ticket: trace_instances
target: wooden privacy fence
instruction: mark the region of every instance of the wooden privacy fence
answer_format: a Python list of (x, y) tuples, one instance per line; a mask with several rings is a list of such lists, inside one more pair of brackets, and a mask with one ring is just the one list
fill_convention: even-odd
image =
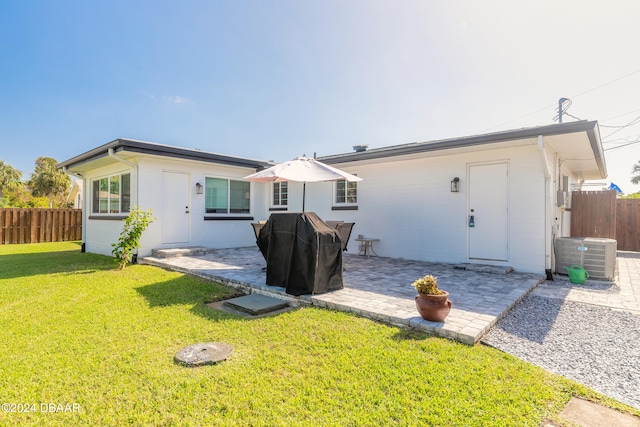
[(571, 213), (571, 236), (580, 237), (595, 237), (617, 239), (617, 250), (634, 251), (640, 251), (640, 199), (616, 199), (616, 191), (600, 191), (598, 192), (572, 192)]
[(76, 209), (3, 208), (0, 211), (0, 243), (5, 244), (14, 244), (48, 242), (82, 240), (82, 210)]
[(640, 251), (640, 199), (618, 199), (616, 209), (616, 232), (617, 246), (619, 250), (634, 251)]
[(571, 195), (571, 236), (580, 237), (595, 237), (616, 239), (616, 191), (596, 191), (590, 192), (574, 191)]

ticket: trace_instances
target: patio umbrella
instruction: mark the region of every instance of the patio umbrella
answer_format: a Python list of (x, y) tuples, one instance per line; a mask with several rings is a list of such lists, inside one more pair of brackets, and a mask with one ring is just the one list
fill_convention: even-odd
[(248, 181), (265, 182), (271, 182), (294, 181), (303, 183), (303, 204), (302, 208), (303, 212), (305, 208), (306, 186), (306, 182), (311, 182), (334, 181), (344, 179), (350, 182), (360, 181), (363, 179), (356, 176), (340, 170), (311, 158), (304, 156), (299, 156), (290, 161), (281, 163), (261, 171), (245, 177)]

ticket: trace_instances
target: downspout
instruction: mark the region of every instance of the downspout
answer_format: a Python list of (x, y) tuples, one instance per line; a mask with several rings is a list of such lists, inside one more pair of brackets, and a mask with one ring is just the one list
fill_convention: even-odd
[(545, 149), (543, 136), (538, 134), (537, 144), (544, 173), (545, 179), (544, 210), (544, 220), (545, 224), (544, 228), (545, 250), (545, 271), (547, 280), (553, 280), (551, 262), (551, 239), (550, 226), (551, 222), (550, 201), (550, 195), (551, 173)]

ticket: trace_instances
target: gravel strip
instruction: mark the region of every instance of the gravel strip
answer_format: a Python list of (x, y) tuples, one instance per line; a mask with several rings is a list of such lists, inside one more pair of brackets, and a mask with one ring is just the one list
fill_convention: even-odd
[(599, 306), (528, 295), (518, 304), (483, 337), (482, 342), (552, 372), (566, 377), (640, 410), (640, 316)]
[(583, 284), (577, 284), (571, 283), (569, 279), (563, 276), (554, 276), (554, 282), (543, 282), (543, 286), (548, 285), (557, 288), (561, 288), (586, 291), (597, 293), (617, 294), (620, 293), (620, 289), (615, 282), (603, 281), (589, 280)]

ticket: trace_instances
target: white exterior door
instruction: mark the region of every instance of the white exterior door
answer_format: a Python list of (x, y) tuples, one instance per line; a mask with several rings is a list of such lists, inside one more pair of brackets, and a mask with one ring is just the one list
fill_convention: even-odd
[(508, 261), (508, 226), (509, 222), (508, 201), (508, 163), (469, 165), (469, 209), (468, 216), (469, 238), (469, 258), (479, 260)]
[(189, 188), (189, 175), (185, 173), (168, 172), (164, 171), (162, 177), (162, 209), (162, 243), (189, 243), (189, 238), (190, 209)]

